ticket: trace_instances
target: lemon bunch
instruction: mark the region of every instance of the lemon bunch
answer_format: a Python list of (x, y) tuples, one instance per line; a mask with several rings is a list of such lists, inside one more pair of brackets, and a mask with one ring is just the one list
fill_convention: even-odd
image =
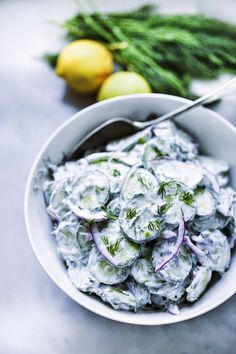
[(135, 93), (147, 93), (152, 92), (149, 83), (141, 75), (134, 72), (119, 72), (112, 74), (113, 70), (113, 64), (112, 55), (104, 45), (96, 41), (87, 39), (80, 39), (72, 42), (65, 46), (59, 55), (57, 60), (56, 71), (57, 75), (63, 78), (71, 89), (82, 94), (90, 94), (98, 91), (98, 100), (102, 100), (113, 97), (123, 95)]

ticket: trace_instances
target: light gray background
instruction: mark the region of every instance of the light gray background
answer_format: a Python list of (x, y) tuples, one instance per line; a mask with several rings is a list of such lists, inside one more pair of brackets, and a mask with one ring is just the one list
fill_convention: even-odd
[[(61, 30), (49, 24), (48, 20), (60, 21), (74, 13), (77, 6), (72, 0), (0, 0), (0, 179), (1, 197), (0, 218), (1, 222), (0, 243), (0, 354), (62, 354), (66, 353), (93, 354), (190, 354), (208, 353), (221, 354), (235, 354), (236, 338), (236, 300), (235, 296), (218, 308), (205, 315), (190, 321), (169, 326), (157, 327), (144, 327), (127, 325), (110, 321), (87, 311), (71, 300), (49, 279), (34, 256), (26, 234), (23, 216), (23, 199), (26, 180), (31, 165), (42, 144), (58, 125), (65, 121), (69, 116), (93, 100), (83, 99), (65, 89), (64, 83), (56, 77), (50, 68), (39, 60), (41, 53), (59, 49), (63, 40)], [(195, 9), (191, 0), (159, 1), (161, 10), (170, 12), (184, 10), (192, 13)], [(235, 114), (236, 106), (235, 96), (226, 99), (214, 108), (228, 119), (236, 123)], [(143, 1), (111, 0), (99, 0), (99, 8), (107, 10), (125, 8), (139, 4)]]

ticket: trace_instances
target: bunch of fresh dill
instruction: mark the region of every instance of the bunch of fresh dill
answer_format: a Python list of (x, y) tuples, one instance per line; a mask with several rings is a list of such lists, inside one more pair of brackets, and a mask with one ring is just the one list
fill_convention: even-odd
[[(189, 89), (192, 78), (207, 79), (213, 79), (224, 73), (236, 73), (236, 27), (218, 20), (209, 18), (199, 15), (172, 15), (166, 16), (158, 14), (154, 6), (147, 5), (133, 11), (105, 14), (97, 12), (91, 14), (82, 12), (65, 22), (62, 26), (65, 30), (69, 41), (81, 38), (90, 38), (104, 43), (113, 53), (115, 62), (119, 64), (122, 69), (138, 72), (148, 80), (154, 92), (173, 94), (185, 97), (192, 97)], [(58, 55), (47, 55), (43, 58), (55, 66)]]

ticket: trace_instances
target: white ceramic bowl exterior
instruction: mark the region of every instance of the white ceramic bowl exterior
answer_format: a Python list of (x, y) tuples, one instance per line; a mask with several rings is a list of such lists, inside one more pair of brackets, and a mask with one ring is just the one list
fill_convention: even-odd
[[(66, 268), (57, 253), (54, 240), (50, 235), (51, 225), (46, 210), (42, 193), (34, 191), (35, 179), (37, 172), (43, 165), (43, 160), (49, 157), (52, 162), (59, 163), (62, 157), (62, 153), (68, 153), (82, 137), (101, 123), (112, 117), (121, 116), (139, 120), (152, 113), (163, 114), (178, 107), (188, 101), (177, 97), (159, 94), (137, 94), (110, 99), (93, 105), (79, 112), (59, 127), (56, 131), (47, 141), (39, 153), (32, 168), (28, 181), (25, 197), (25, 221), (31, 244), (38, 259), (44, 269), (59, 287), (68, 295), (78, 303), (88, 309), (102, 316), (121, 322), (144, 325), (163, 325), (190, 319), (206, 312), (221, 304), (236, 292), (236, 256), (233, 257), (229, 271), (200, 298), (196, 303), (182, 308), (180, 316), (174, 316), (166, 312), (136, 313), (116, 311), (98, 299), (76, 290), (67, 277)], [(232, 185), (236, 187), (235, 169), (236, 163), (236, 129), (224, 119), (210, 110), (203, 108), (198, 108), (176, 120), (181, 126), (196, 137), (200, 143), (201, 149), (206, 153), (226, 160), (231, 164)]]

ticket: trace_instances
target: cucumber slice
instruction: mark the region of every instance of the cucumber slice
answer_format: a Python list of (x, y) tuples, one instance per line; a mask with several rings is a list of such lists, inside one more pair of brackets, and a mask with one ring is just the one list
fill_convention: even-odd
[(181, 160), (191, 160), (195, 158), (197, 154), (197, 145), (193, 138), (190, 135), (183, 131), (178, 129), (173, 122), (164, 122), (157, 125), (153, 132), (156, 137), (156, 141), (158, 148), (170, 157), (174, 159)]
[(224, 187), (223, 188), (227, 186), (228, 185), (230, 180), (229, 181), (229, 176), (226, 174), (219, 174), (221, 175), (217, 175), (217, 179), (220, 186), (220, 187)]
[(86, 158), (85, 158), (89, 166), (96, 169), (100, 168), (105, 164), (106, 164), (111, 156), (111, 153), (105, 152), (99, 152), (97, 153), (93, 153), (86, 156)]
[(94, 224), (91, 228), (94, 240), (98, 249), (105, 258), (113, 265), (120, 268), (130, 266), (139, 255), (141, 251), (140, 246), (136, 244), (125, 238), (120, 228), (119, 221), (112, 221), (99, 230), (98, 226)]
[(138, 305), (136, 297), (130, 290), (125, 290), (121, 288), (118, 285), (117, 287), (113, 286), (105, 285), (99, 286), (100, 287), (96, 289), (96, 294), (101, 297), (101, 299), (105, 302), (109, 303), (115, 310), (125, 310), (129, 311), (132, 310), (136, 311)]
[(209, 189), (199, 188), (195, 194), (196, 202), (196, 214), (201, 217), (207, 217), (212, 215), (215, 213), (217, 204), (217, 199)]
[(94, 292), (98, 288), (98, 284), (96, 280), (92, 274), (90, 272), (88, 267), (80, 264), (75, 265), (71, 264), (67, 270), (68, 274), (70, 280), (76, 288), (84, 292)]
[(219, 212), (226, 217), (228, 217), (232, 215), (233, 208), (235, 204), (236, 200), (236, 194), (234, 190), (230, 187), (226, 187), (228, 188), (222, 188), (219, 197), (219, 199), (217, 208), (218, 212)]
[(199, 183), (203, 180), (203, 174), (201, 169), (192, 163), (188, 162), (163, 160), (153, 161), (152, 168), (156, 177), (162, 181), (174, 180), (184, 184), (191, 189), (196, 188)]
[(193, 279), (191, 283), (187, 288), (186, 290), (187, 294), (187, 298), (186, 296), (187, 301), (192, 302), (196, 301), (205, 290), (212, 277), (212, 269), (201, 266), (196, 266), (196, 267), (193, 272)]
[(109, 181), (106, 175), (98, 170), (91, 171), (86, 172), (75, 180), (72, 187), (73, 189), (72, 194), (70, 197), (70, 201), (78, 207), (83, 210), (87, 210), (94, 211), (101, 209), (102, 207), (107, 201), (109, 197), (110, 188), (109, 185)]
[(162, 281), (162, 286), (158, 288), (151, 288), (150, 290), (151, 294), (159, 295), (160, 297), (165, 298), (169, 300), (175, 301), (179, 301), (183, 296), (185, 292), (185, 288), (184, 283), (181, 282), (172, 284), (172, 283)]
[(188, 224), (190, 229), (195, 233), (199, 233), (205, 230), (210, 229), (212, 230), (217, 229), (224, 229), (227, 225), (230, 219), (231, 218), (224, 217), (221, 213), (217, 212), (216, 213), (207, 217), (200, 217), (196, 216), (194, 219), (189, 221)]
[(108, 262), (101, 254), (97, 249), (96, 247), (93, 247), (90, 253), (88, 262), (88, 266), (91, 272), (99, 283), (102, 283), (110, 285), (116, 284), (122, 282), (126, 279), (129, 274), (130, 270), (129, 268), (119, 268), (115, 267), (109, 263)]
[(195, 206), (193, 205), (189, 205), (185, 203), (177, 198), (172, 202), (172, 205), (167, 211), (165, 215), (165, 222), (170, 226), (175, 227), (180, 224), (179, 223), (183, 212), (185, 222), (186, 222), (190, 220), (195, 216), (196, 210)]
[(110, 191), (112, 194), (116, 194), (120, 192), (122, 185), (123, 181), (129, 170), (129, 167), (126, 165), (122, 163), (114, 162), (110, 161), (106, 169), (104, 168), (103, 172), (108, 176), (110, 183)]
[(157, 192), (158, 188), (158, 184), (157, 180), (153, 174), (143, 168), (139, 168), (135, 167), (130, 169), (130, 170), (126, 176), (121, 190), (121, 198), (124, 200), (130, 199), (137, 195), (142, 194), (154, 194)]
[(229, 170), (229, 166), (226, 161), (221, 160), (216, 158), (213, 158), (209, 156), (198, 156), (198, 161), (199, 159), (200, 164), (212, 173), (216, 175), (222, 174), (223, 173), (227, 173)]
[(51, 218), (56, 220), (58, 221), (62, 220), (65, 215), (70, 211), (66, 203), (66, 200), (71, 191), (71, 187), (69, 186), (67, 181), (66, 179), (62, 179), (62, 180), (55, 181), (51, 184), (50, 185), (50, 189), (49, 204), (47, 208), (47, 211)]
[(139, 258), (132, 264), (131, 269), (131, 274), (137, 283), (142, 284), (148, 287), (154, 288), (156, 289), (162, 287), (163, 283), (163, 282), (157, 275), (154, 271), (154, 269), (151, 260), (144, 258)]
[(146, 242), (154, 239), (158, 237), (163, 228), (163, 217), (158, 216), (158, 211), (157, 204), (152, 201), (148, 199), (143, 195), (139, 195), (123, 203), (123, 206), (119, 217), (120, 225), (122, 230), (131, 240), (135, 242), (140, 243)]
[[(178, 283), (184, 281), (190, 273), (192, 266), (192, 261), (190, 253), (187, 251), (186, 247), (182, 245), (179, 249), (178, 253), (163, 267), (157, 272), (158, 276), (163, 280), (173, 283)], [(155, 270), (162, 261), (171, 251), (171, 249), (175, 247), (175, 242), (168, 240), (158, 240), (153, 250), (152, 262)]]
[(129, 280), (127, 283), (128, 287), (131, 292), (135, 297), (137, 302), (137, 306), (135, 310), (136, 310), (139, 308), (141, 308), (150, 303), (151, 303), (150, 298), (150, 294), (148, 289), (144, 286), (135, 282), (134, 280)]
[(157, 144), (156, 139), (153, 139), (145, 146), (142, 159), (143, 160), (143, 164), (146, 169), (151, 169), (153, 161), (155, 161), (163, 158), (168, 156), (170, 155), (162, 150), (161, 151), (162, 145), (161, 147)]
[(53, 233), (56, 238), (58, 246), (58, 250), (63, 259), (67, 264), (74, 263), (81, 263), (86, 266), (88, 260), (89, 254), (92, 247), (93, 241), (91, 234), (88, 229), (82, 224), (77, 221), (71, 220), (67, 220), (59, 223), (58, 227)]
[(84, 158), (77, 161), (73, 161), (67, 162), (63, 165), (56, 167), (58, 168), (54, 171), (53, 176), (54, 180), (60, 180), (66, 178), (66, 179), (70, 179), (80, 175), (85, 172), (85, 171), (87, 167), (87, 162)]
[(195, 241), (197, 247), (205, 253), (205, 257), (198, 257), (199, 262), (204, 266), (218, 272), (223, 273), (229, 266), (231, 256), (230, 251), (230, 247), (226, 237), (220, 230), (205, 230), (198, 236), (192, 236), (193, 241)]

